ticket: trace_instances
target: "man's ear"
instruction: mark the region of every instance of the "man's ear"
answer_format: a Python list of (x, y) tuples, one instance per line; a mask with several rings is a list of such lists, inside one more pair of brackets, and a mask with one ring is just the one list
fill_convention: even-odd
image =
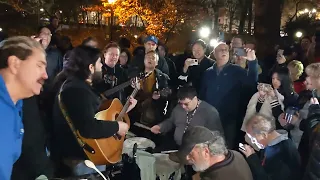
[(7, 61), (8, 65), (8, 67), (10, 71), (12, 74), (16, 74), (18, 73), (18, 69), (19, 69), (21, 65), (21, 61), (18, 57), (14, 56), (9, 56)]
[(95, 68), (93, 64), (90, 64), (89, 67), (89, 69), (92, 75), (94, 72)]

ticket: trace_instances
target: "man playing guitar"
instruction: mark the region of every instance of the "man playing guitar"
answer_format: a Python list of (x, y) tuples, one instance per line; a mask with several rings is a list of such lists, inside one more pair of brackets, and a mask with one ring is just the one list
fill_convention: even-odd
[[(79, 145), (70, 127), (69, 126), (67, 118), (71, 119), (74, 127), (83, 138), (92, 139), (98, 139), (111, 137), (116, 135), (119, 136), (125, 136), (129, 128), (126, 123), (119, 121), (102, 121), (95, 118), (95, 113), (98, 111), (100, 100), (92, 89), (92, 84), (101, 78), (101, 67), (102, 67), (99, 50), (91, 47), (79, 46), (72, 50), (68, 64), (65, 70), (67, 73), (67, 79), (61, 87), (53, 107), (53, 131), (51, 149), (51, 155), (55, 162), (59, 164), (59, 168), (63, 165), (74, 167), (87, 158), (83, 150)], [(130, 105), (127, 112), (134, 108), (137, 102), (138, 101), (130, 97)], [(64, 109), (60, 108), (63, 103)], [(73, 174), (66, 174), (62, 173), (68, 176)]]
[(166, 106), (167, 98), (164, 92), (169, 89), (168, 86), (168, 81), (169, 77), (158, 69), (156, 69), (159, 59), (159, 55), (154, 51), (150, 51), (145, 54), (144, 65), (144, 73), (149, 74), (147, 78), (140, 82), (141, 87), (139, 92), (136, 98), (142, 103), (139, 103), (138, 115), (142, 114), (140, 117), (132, 118), (133, 119), (140, 119), (140, 122), (150, 127), (158, 123), (163, 120), (164, 114), (164, 110)]

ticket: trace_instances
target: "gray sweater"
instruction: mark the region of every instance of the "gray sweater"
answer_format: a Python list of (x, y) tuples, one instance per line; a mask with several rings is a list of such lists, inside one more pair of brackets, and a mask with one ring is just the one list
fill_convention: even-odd
[[(189, 125), (189, 127), (192, 126), (203, 126), (213, 131), (218, 131), (222, 134), (223, 134), (223, 130), (220, 119), (218, 111), (214, 107), (207, 103), (203, 101), (202, 100), (196, 112)], [(171, 116), (166, 120), (159, 124), (161, 133), (165, 133), (169, 132), (175, 125), (174, 139), (177, 144), (177, 145), (181, 145), (181, 142), (185, 127), (186, 127), (187, 113), (181, 106), (182, 105), (177, 105), (173, 110)]]

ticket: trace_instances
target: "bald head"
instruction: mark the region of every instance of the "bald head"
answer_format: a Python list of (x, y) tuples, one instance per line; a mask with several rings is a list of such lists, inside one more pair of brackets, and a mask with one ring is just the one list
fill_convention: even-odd
[(217, 45), (214, 51), (214, 55), (218, 65), (222, 65), (226, 64), (229, 60), (229, 47), (228, 45), (224, 43), (219, 43), (221, 44)]

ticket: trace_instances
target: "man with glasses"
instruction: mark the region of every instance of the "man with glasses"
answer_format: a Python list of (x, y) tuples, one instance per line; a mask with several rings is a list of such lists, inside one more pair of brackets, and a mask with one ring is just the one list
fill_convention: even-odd
[(151, 130), (154, 134), (165, 133), (169, 132), (173, 128), (175, 128), (174, 133), (174, 139), (177, 145), (181, 145), (182, 138), (187, 129), (193, 126), (203, 126), (209, 128), (207, 129), (218, 131), (223, 135), (223, 130), (221, 124), (219, 114), (217, 110), (209, 104), (205, 102), (198, 99), (197, 94), (195, 88), (186, 86), (179, 89), (177, 95), (179, 103), (173, 110), (172, 114), (171, 114), (170, 118), (159, 124), (152, 127)]
[(252, 143), (256, 145), (260, 150), (259, 157), (252, 148), (248, 145), (244, 145), (243, 148), (238, 149), (246, 156), (247, 160), (252, 172), (254, 179), (262, 179), (285, 180), (301, 180), (300, 157), (298, 151), (295, 145), (292, 140), (288, 138), (288, 133), (284, 130), (277, 130), (276, 132), (275, 120), (273, 117), (269, 117), (261, 114), (256, 114), (251, 118), (250, 118), (246, 124), (246, 132)]
[(228, 146), (231, 149), (235, 148), (237, 143), (237, 138), (239, 137), (240, 129), (246, 110), (246, 106), (256, 89), (258, 77), (258, 62), (254, 51), (246, 48), (246, 58), (248, 61), (248, 70), (241, 68), (240, 66), (229, 63), (229, 47), (224, 43), (220, 43), (214, 50), (214, 55), (216, 59), (216, 63), (203, 74), (202, 78), (200, 94), (200, 98), (216, 108), (218, 110), (221, 120)]

